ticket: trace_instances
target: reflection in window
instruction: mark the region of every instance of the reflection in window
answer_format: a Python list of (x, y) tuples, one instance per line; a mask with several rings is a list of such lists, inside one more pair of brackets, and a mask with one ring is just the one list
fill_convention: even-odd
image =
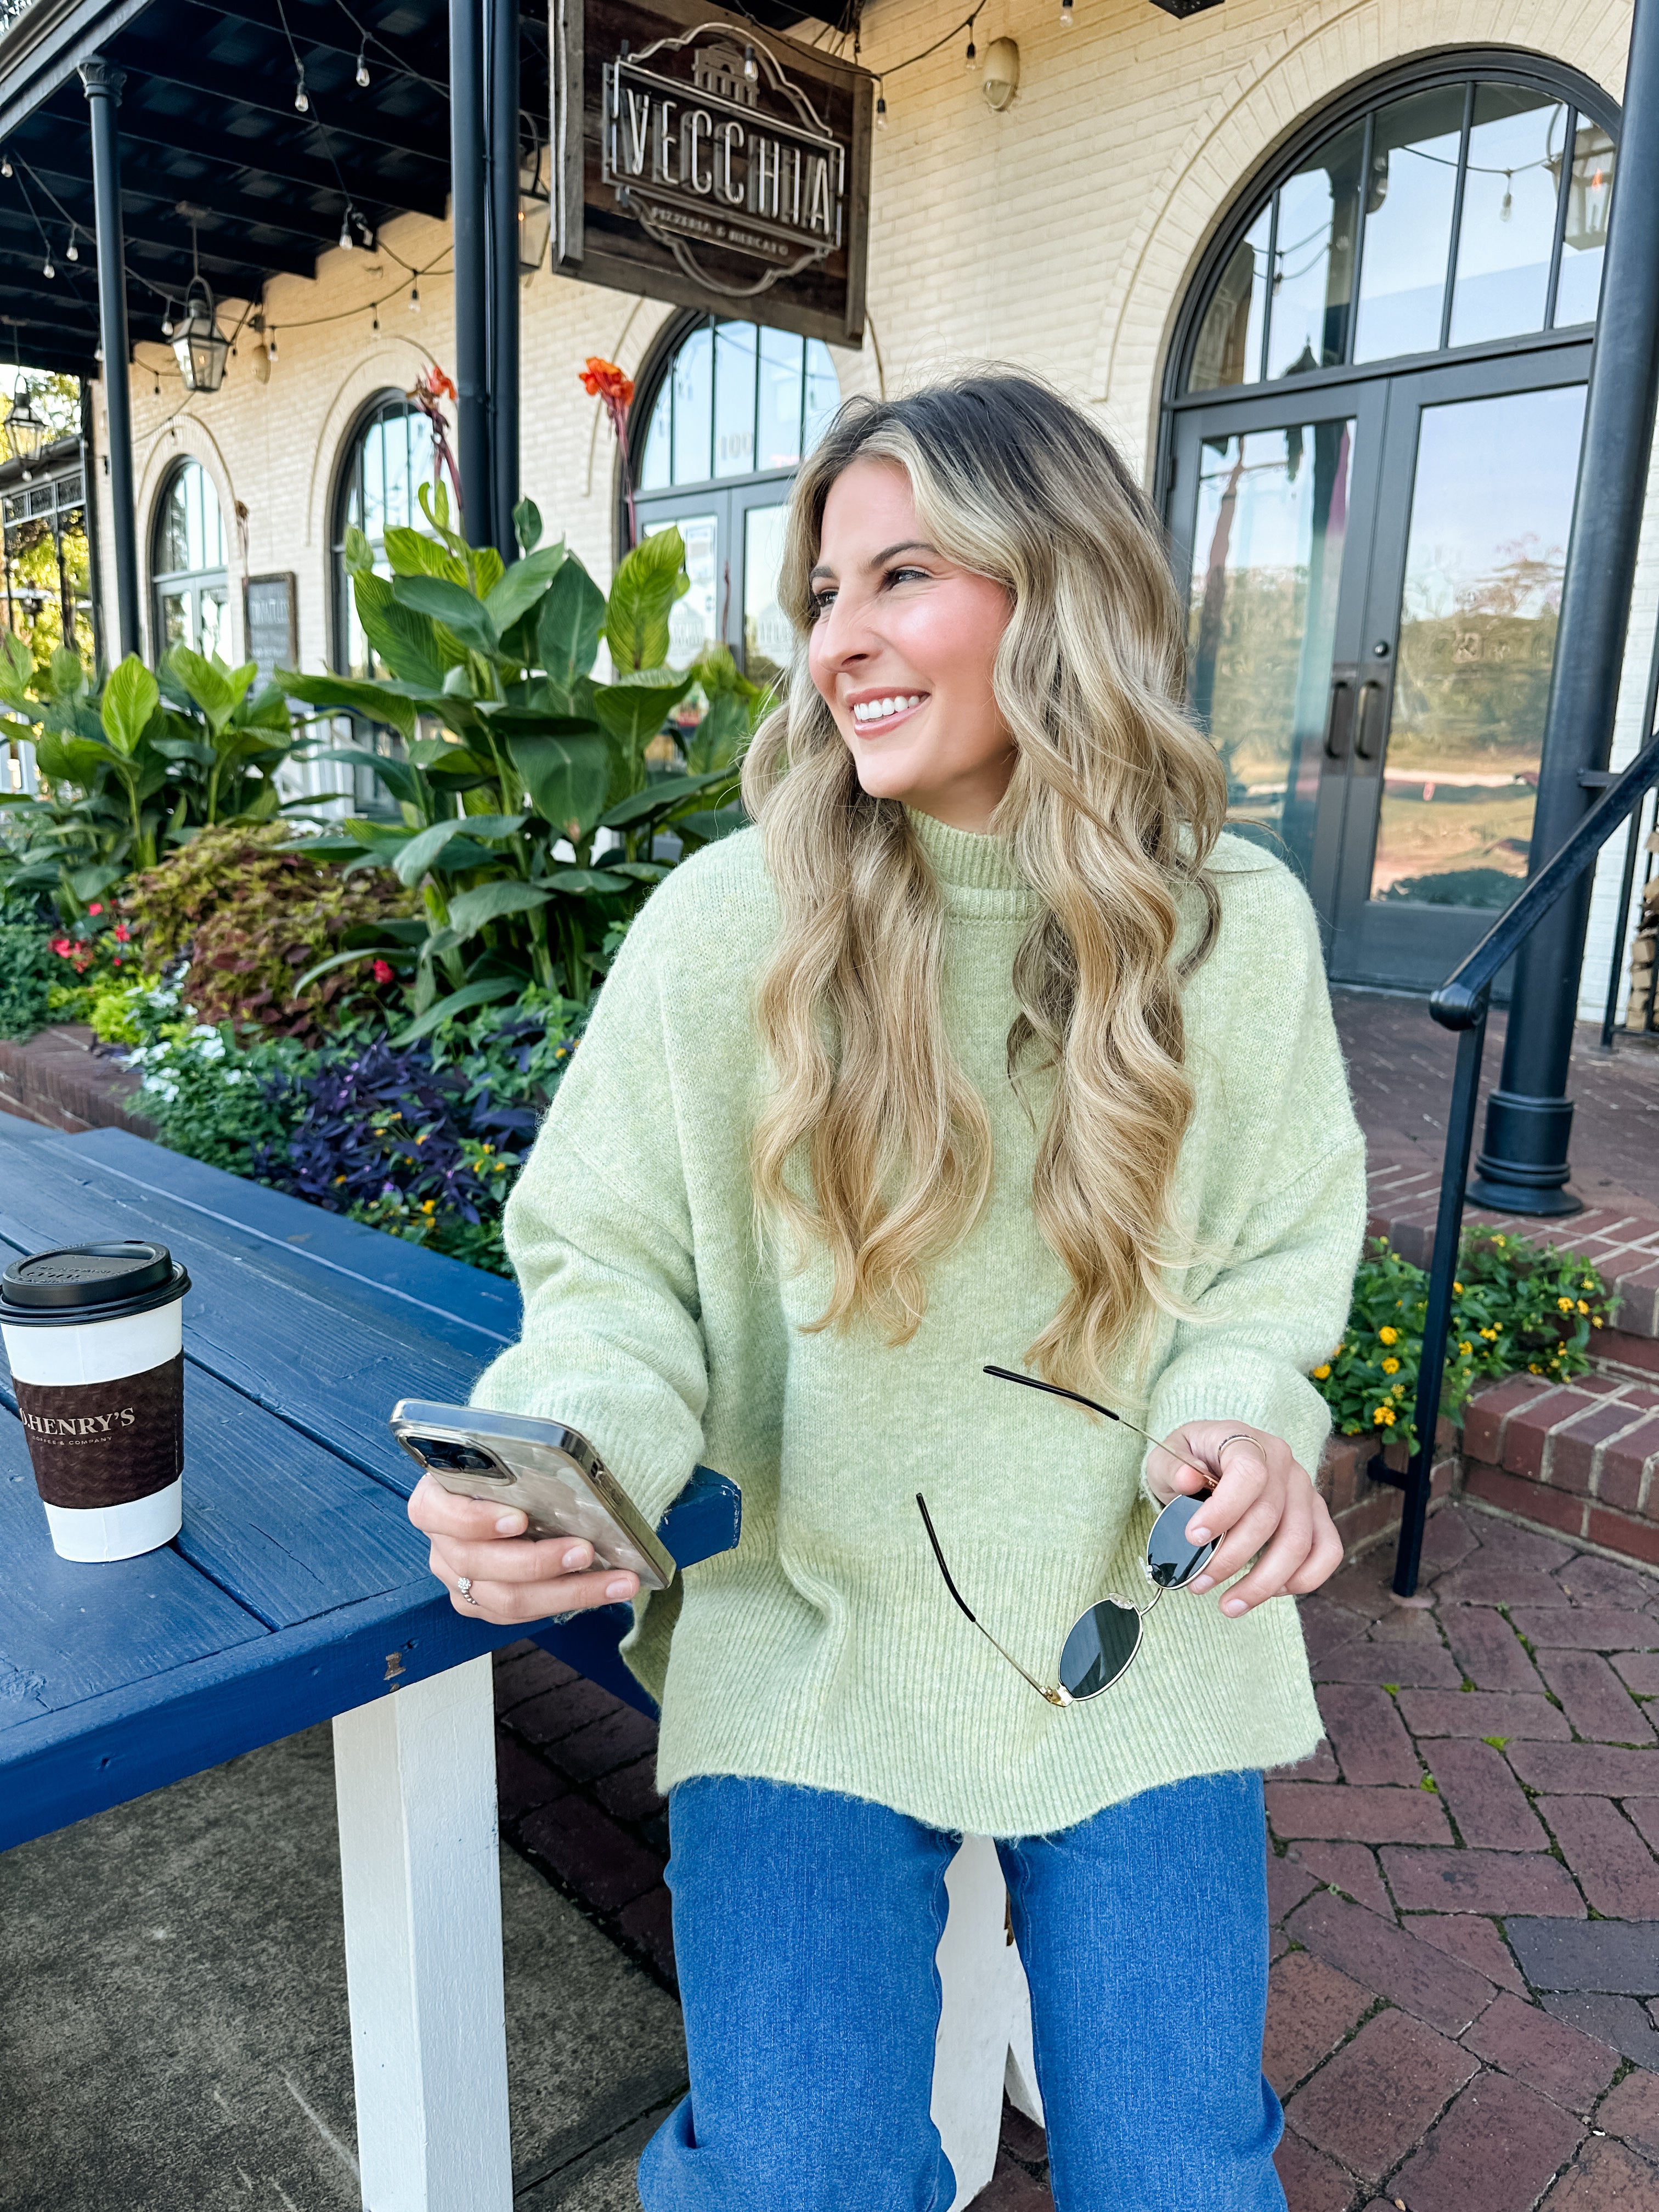
[(1503, 79), (1450, 81), (1389, 100), (1331, 133), (1254, 212), (1247, 230), (1215, 272), (1193, 343), (1186, 389), (1203, 392), (1305, 374), (1316, 368), (1399, 357), (1589, 322), (1595, 316), (1616, 152), (1608, 133), (1557, 94)]
[(1226, 769), (1232, 822), (1285, 850), (1304, 875), (1309, 866), (1349, 494), (1352, 424), (1341, 419), (1218, 439), (1202, 446), (1189, 605), (1192, 706), (1218, 749)]
[(787, 508), (781, 506), (748, 508), (744, 516), (744, 635), (746, 672), (751, 682), (769, 685), (782, 681), (793, 654), (794, 637), (789, 620), (779, 604), (778, 594), (783, 558)]
[(1526, 875), (1585, 398), (1582, 385), (1428, 407), (1422, 415), (1404, 580), (1396, 674), (1370, 892), (1373, 900), (1500, 909), (1517, 893)]
[(640, 450), (638, 490), (643, 493), (795, 467), (817, 441), (840, 401), (839, 384), (827, 349), (821, 341), (746, 323), (722, 321), (694, 329), (682, 343), (653, 406)]
[(1433, 88), (1386, 105), (1374, 117), (1354, 359), (1358, 362), (1437, 349), (1441, 343), (1445, 272), (1451, 235), (1467, 88), (1456, 85)]
[(1565, 104), (1522, 87), (1488, 84), (1476, 87), (1461, 225), (1449, 341), (1454, 346), (1543, 328), (1559, 195), (1560, 156), (1567, 112)]
[(683, 669), (690, 665), (719, 635), (718, 518), (712, 514), (646, 523), (641, 534), (648, 538), (672, 526), (680, 530), (690, 587), (671, 609), (668, 665)]
[(1341, 362), (1346, 357), (1358, 218), (1358, 195), (1364, 135), (1363, 123), (1338, 133), (1280, 189), (1272, 257), (1272, 299), (1267, 374), (1271, 380)]
[(208, 655), (229, 658), (228, 585), (222, 516), (216, 491), (199, 462), (187, 459), (170, 477), (158, 509), (152, 545), (151, 569), (155, 597), (155, 634), (160, 651), (179, 644)]
[[(411, 528), (428, 535), (428, 526), (418, 504), (417, 486), (430, 477), (433, 464), (432, 433), (424, 418), (403, 393), (387, 393), (361, 418), (344, 457), (336, 491), (332, 550), (334, 625), (333, 657), (337, 673), (383, 678), (391, 673), (370, 647), (362, 629), (343, 554), (346, 530), (355, 526), (369, 540), (376, 574), (392, 574), (385, 550), (386, 533), (392, 528)], [(403, 742), (394, 729), (355, 719), (340, 731), (342, 742), (390, 757), (401, 757)], [(373, 815), (395, 815), (395, 806), (371, 770), (353, 769), (357, 811)]]

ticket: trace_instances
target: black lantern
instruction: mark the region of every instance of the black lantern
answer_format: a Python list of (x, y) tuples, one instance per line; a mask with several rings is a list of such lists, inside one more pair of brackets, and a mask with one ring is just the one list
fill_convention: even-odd
[(216, 305), (211, 289), (199, 274), (193, 276), (186, 294), (184, 317), (175, 324), (173, 346), (187, 392), (216, 392), (223, 380), (229, 344), (217, 324)]
[(27, 471), (52, 436), (50, 426), (33, 410), (30, 389), (27, 385), (19, 383), (4, 426), (13, 453)]
[(539, 147), (530, 166), (520, 164), (518, 216), (518, 266), (520, 276), (532, 276), (539, 268), (547, 252), (551, 223), (550, 196), (540, 179), (541, 159)]

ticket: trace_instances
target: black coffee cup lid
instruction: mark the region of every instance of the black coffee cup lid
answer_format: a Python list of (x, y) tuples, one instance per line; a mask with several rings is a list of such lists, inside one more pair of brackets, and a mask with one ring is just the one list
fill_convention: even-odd
[(37, 1323), (89, 1322), (127, 1316), (168, 1303), (189, 1288), (189, 1277), (162, 1244), (137, 1239), (92, 1243), (40, 1252), (15, 1261), (0, 1274), (0, 1315), (9, 1321)]

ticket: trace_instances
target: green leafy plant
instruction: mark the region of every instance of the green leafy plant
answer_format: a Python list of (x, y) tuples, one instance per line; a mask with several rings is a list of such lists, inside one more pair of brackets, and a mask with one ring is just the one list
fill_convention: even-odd
[[(1607, 1318), (1609, 1293), (1599, 1271), (1576, 1255), (1540, 1247), (1509, 1233), (1470, 1230), (1462, 1239), (1443, 1389), (1443, 1411), (1455, 1416), (1478, 1380), (1521, 1371), (1563, 1379), (1587, 1370), (1590, 1330)], [(1376, 1239), (1358, 1271), (1350, 1316), (1342, 1341), (1311, 1378), (1332, 1409), (1334, 1425), (1343, 1435), (1372, 1433), (1415, 1451), (1419, 1440), (1412, 1417), (1421, 1364), (1429, 1277), (1382, 1239)]]
[[(429, 532), (393, 528), (385, 540), (391, 576), (378, 574), (362, 533), (349, 532), (344, 554), (365, 637), (392, 675), (370, 680), (282, 672), (285, 690), (326, 714), (346, 713), (396, 730), (405, 742), (404, 759), (325, 745), (315, 757), (374, 769), (399, 805), (400, 824), (353, 819), (305, 842), (306, 853), (357, 869), (385, 868), (420, 893), (423, 919), (374, 937), (358, 933), (301, 979), (301, 988), (368, 951), (393, 969), (406, 996), (405, 1043), (455, 1011), (520, 996), (530, 983), (585, 1003), (606, 962), (606, 950), (668, 865), (655, 841), (668, 831), (683, 854), (738, 826), (736, 760), (764, 695), (744, 678), (723, 647), (683, 672), (667, 666), (671, 608), (688, 587), (680, 533), (671, 528), (645, 540), (621, 562), (608, 599), (562, 544), (540, 547), (541, 518), (527, 501), (514, 513), (522, 556), (509, 567), (451, 527), (447, 493), (421, 488)], [(706, 705), (694, 729), (668, 721), (696, 690)], [(613, 680), (598, 684), (592, 674), (602, 639), (609, 649)]]
[(46, 932), (35, 921), (0, 922), (0, 1039), (25, 1040), (47, 1024), (51, 1018), (49, 993), (57, 978), (58, 960), (51, 949)]
[(415, 894), (386, 875), (343, 872), (310, 850), (291, 850), (287, 824), (266, 823), (207, 829), (132, 883), (124, 906), (139, 929), (147, 962), (155, 968), (188, 955), (190, 996), (203, 1023), (256, 1026), (315, 1043), (348, 1008), (378, 1005), (380, 992), (392, 981), (391, 968), (369, 949), (337, 957), (342, 944), (366, 934), (372, 939), (407, 926), (417, 906)]
[(73, 927), (130, 872), (149, 869), (169, 850), (222, 822), (270, 820), (283, 811), (275, 777), (297, 743), (289, 708), (275, 684), (252, 693), (253, 663), (235, 669), (180, 646), (167, 652), (155, 675), (131, 654), (95, 690), (76, 653), (59, 647), (43, 681), (21, 639), (0, 633), (0, 718), (8, 733), (32, 740), (44, 789), (38, 794), (0, 793), (11, 817), (0, 854), (0, 892), (50, 899), (64, 927)]

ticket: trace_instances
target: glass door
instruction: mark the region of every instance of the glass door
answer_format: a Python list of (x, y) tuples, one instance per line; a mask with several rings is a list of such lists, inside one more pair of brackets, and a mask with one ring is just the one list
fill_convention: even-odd
[(1331, 963), (1337, 976), (1407, 988), (1433, 988), (1476, 943), (1525, 882), (1585, 401), (1583, 354), (1577, 349), (1547, 359), (1468, 364), (1397, 380), (1390, 389), (1378, 516), (1366, 588), (1352, 740), (1341, 767), (1343, 817)]

